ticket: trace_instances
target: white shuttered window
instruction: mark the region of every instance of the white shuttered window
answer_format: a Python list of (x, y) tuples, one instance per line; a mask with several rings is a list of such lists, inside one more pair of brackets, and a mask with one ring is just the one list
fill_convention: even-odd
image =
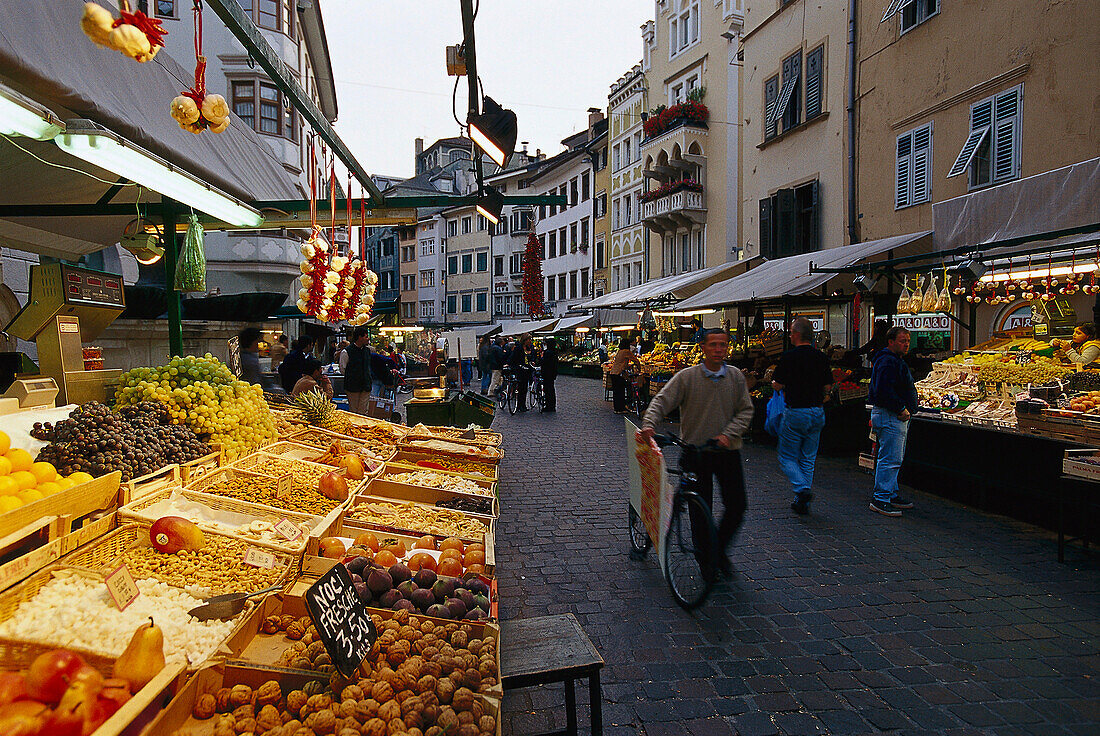
[(896, 185), (895, 208), (898, 209), (930, 201), (931, 197), (932, 134), (933, 127), (931, 122), (925, 125), (907, 132), (897, 138), (896, 159)]

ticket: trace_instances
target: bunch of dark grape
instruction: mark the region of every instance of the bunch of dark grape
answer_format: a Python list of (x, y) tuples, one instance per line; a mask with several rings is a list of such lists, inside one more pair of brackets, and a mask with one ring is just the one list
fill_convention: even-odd
[(119, 470), (126, 481), (154, 472), (169, 464), (186, 462), (210, 453), (211, 449), (186, 426), (170, 424), (170, 416), (166, 407), (158, 402), (141, 402), (115, 413), (103, 404), (91, 402), (76, 408), (69, 417), (53, 426), (48, 445), (40, 453), (38, 459), (50, 462), (64, 476), (81, 470), (97, 477)]
[(1100, 390), (1100, 372), (1088, 370), (1071, 374), (1068, 378), (1068, 384), (1070, 389), (1077, 391)]

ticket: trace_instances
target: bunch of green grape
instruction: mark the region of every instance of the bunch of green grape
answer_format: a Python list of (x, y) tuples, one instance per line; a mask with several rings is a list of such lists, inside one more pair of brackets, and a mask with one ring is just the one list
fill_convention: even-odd
[(1072, 369), (1049, 362), (1037, 362), (1025, 365), (1018, 365), (1014, 363), (996, 362), (983, 365), (980, 370), (979, 377), (981, 381), (988, 384), (997, 383), (1007, 383), (1015, 385), (1036, 384), (1041, 384), (1051, 379), (1060, 377), (1072, 371)]
[(277, 436), (273, 417), (264, 399), (261, 387), (237, 379), (223, 363), (208, 353), (201, 357), (190, 356), (173, 358), (166, 366), (135, 368), (121, 375), (116, 393), (116, 403), (119, 407), (146, 401), (157, 401), (167, 405), (173, 423), (186, 425), (209, 442), (221, 444), (228, 460), (235, 460), (275, 440)]

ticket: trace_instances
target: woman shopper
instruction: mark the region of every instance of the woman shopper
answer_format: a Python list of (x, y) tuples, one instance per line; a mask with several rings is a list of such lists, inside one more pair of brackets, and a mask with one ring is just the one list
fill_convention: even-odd
[(334, 391), (329, 379), (324, 375), (321, 362), (317, 360), (313, 359), (307, 364), (307, 373), (300, 378), (296, 383), (291, 393), (291, 397), (296, 397), (303, 393), (311, 391), (319, 388), (328, 399), (332, 399)]
[(556, 395), (555, 380), (558, 374), (559, 364), (557, 342), (550, 337), (542, 354), (540, 363), (542, 375), (545, 403), (542, 412), (551, 413), (556, 412)]
[(614, 412), (618, 414), (628, 414), (626, 407), (626, 378), (622, 375), (628, 365), (633, 364), (637, 370), (641, 371), (641, 363), (633, 352), (630, 338), (623, 337), (619, 343), (619, 348), (613, 358), (608, 372), (612, 383)]
[(532, 339), (529, 334), (524, 334), (516, 345), (509, 359), (509, 363), (515, 375), (518, 393), (518, 412), (527, 412), (526, 400), (529, 389), (532, 368), (530, 360), (530, 355), (533, 350)]

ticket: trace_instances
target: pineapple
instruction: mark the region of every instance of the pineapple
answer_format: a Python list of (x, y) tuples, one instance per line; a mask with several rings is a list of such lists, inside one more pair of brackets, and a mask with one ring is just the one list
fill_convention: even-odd
[(333, 403), (318, 389), (314, 389), (296, 396), (295, 402), (304, 420), (317, 427), (338, 433), (342, 433), (348, 429), (349, 421), (340, 414)]

